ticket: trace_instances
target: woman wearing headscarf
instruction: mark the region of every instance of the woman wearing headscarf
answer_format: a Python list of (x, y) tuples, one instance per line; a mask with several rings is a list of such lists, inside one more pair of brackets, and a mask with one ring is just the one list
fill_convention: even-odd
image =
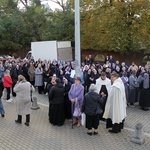
[(52, 76), (53, 77), (50, 77), (46, 86), (47, 87), (46, 90), (49, 95), (50, 90), (56, 83), (56, 78)]
[(81, 111), (84, 95), (84, 88), (81, 83), (81, 79), (80, 77), (76, 77), (75, 82), (76, 83), (72, 84), (71, 88), (68, 94), (68, 95), (73, 107), (72, 106), (72, 110), (73, 108), (72, 113), (74, 119), (73, 124), (74, 126), (76, 123), (78, 128), (81, 124)]
[(128, 103), (129, 99), (128, 101), (129, 93), (129, 80), (127, 76), (127, 72), (123, 72), (123, 74), (121, 78), (124, 84), (126, 97), (127, 103), (128, 105)]
[(16, 93), (16, 110), (18, 115), (18, 119), (14, 121), (19, 124), (23, 123), (22, 122), (22, 115), (26, 115), (26, 120), (25, 125), (28, 126), (29, 126), (30, 120), (30, 115), (31, 99), (31, 92), (34, 92), (35, 89), (34, 88), (30, 83), (26, 81), (25, 77), (21, 75), (20, 76), (19, 74), (17, 83), (14, 88), (14, 92)]
[(39, 63), (37, 68), (35, 70), (35, 86), (39, 87), (38, 88), (38, 93), (41, 94), (42, 94), (43, 90), (44, 92), (43, 85), (44, 87), (43, 73), (43, 69), (41, 65), (41, 63)]
[(143, 108), (141, 109), (145, 111), (149, 110), (150, 104), (150, 91), (149, 78), (149, 74), (145, 72), (143, 72), (138, 78), (138, 79), (140, 86), (140, 98), (139, 105)]
[(49, 103), (50, 103), (49, 107), (50, 105), (49, 110), (49, 119), (50, 123), (54, 125), (61, 126), (63, 125), (65, 120), (64, 111), (64, 88), (62, 84), (60, 79), (56, 79), (56, 84), (50, 89), (49, 96)]
[[(87, 134), (90, 135), (94, 134), (94, 135), (98, 134), (98, 131), (97, 131), (99, 123), (99, 119), (100, 115), (96, 114), (97, 107), (100, 107), (102, 111), (103, 103), (104, 105), (103, 99), (104, 101), (105, 93), (101, 99), (99, 95), (96, 91), (97, 91), (97, 89), (96, 85), (92, 84), (91, 85), (89, 89), (89, 91), (84, 97), (84, 99), (82, 107), (82, 112), (84, 112), (86, 116), (86, 127), (88, 130)], [(93, 131), (92, 129), (93, 127)]]
[(131, 76), (129, 78), (129, 98), (128, 96), (129, 99), (130, 107), (134, 107), (134, 104), (137, 100), (137, 94), (138, 96), (137, 88), (139, 88), (139, 84), (138, 79), (136, 75), (136, 71), (134, 70), (133, 69)]

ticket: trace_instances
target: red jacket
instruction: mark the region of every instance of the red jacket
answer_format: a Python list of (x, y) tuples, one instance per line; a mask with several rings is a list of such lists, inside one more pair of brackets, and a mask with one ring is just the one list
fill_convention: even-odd
[(4, 87), (6, 88), (10, 88), (11, 87), (13, 83), (11, 77), (9, 76), (4, 76)]

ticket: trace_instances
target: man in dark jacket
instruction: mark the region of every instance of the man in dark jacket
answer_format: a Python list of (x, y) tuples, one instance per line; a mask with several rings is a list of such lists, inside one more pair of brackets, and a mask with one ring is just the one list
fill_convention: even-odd
[(0, 113), (3, 118), (5, 113), (4, 109), (1, 98), (2, 97), (2, 93), (4, 88), (2, 80), (2, 77), (0, 77)]
[(64, 88), (62, 84), (61, 83), (60, 79), (56, 79), (56, 83), (51, 89), (49, 93), (49, 101), (51, 104), (49, 108), (49, 120), (51, 124), (60, 126), (64, 124), (65, 117), (64, 116)]

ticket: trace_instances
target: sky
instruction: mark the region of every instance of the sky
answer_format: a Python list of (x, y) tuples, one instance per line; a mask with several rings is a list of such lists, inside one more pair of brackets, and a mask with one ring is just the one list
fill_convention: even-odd
[[(50, 0), (41, 0), (41, 4), (45, 4), (46, 6), (46, 4), (50, 6), (49, 7), (53, 10), (57, 9), (55, 8), (61, 9), (61, 7), (57, 4), (53, 2)], [(20, 3), (19, 6), (21, 8), (24, 6)], [(65, 1), (67, 0), (63, 0)], [(59, 0), (59, 1), (60, 1), (61, 0)]]
[(41, 0), (41, 3), (44, 4), (48, 4), (52, 10), (56, 10), (54, 9), (59, 8), (61, 9), (61, 7), (57, 4), (53, 2), (50, 0)]

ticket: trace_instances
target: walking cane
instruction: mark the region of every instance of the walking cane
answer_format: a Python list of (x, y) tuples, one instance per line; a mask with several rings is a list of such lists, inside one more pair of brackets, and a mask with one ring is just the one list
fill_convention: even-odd
[(72, 130), (73, 128), (73, 109), (74, 103), (71, 103), (71, 107), (72, 117)]

